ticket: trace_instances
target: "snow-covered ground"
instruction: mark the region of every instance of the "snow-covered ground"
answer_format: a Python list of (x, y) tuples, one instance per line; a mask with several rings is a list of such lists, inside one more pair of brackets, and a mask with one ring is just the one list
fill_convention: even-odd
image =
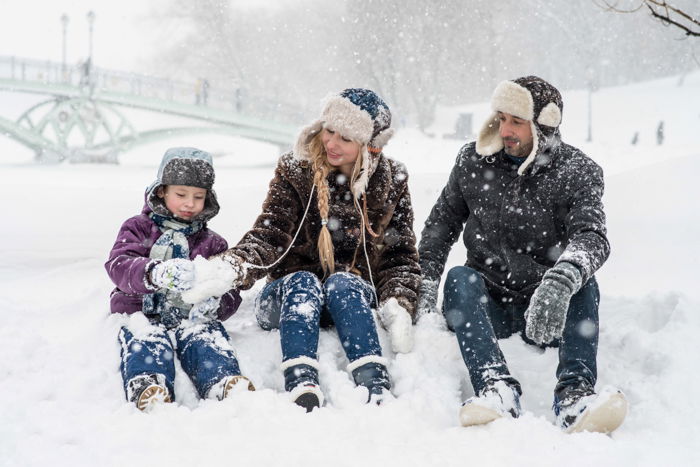
[[(370, 466), (469, 465), (700, 465), (696, 442), (700, 439), (697, 358), (700, 353), (700, 297), (697, 268), (700, 258), (699, 184), (700, 72), (686, 76), (681, 87), (677, 78), (599, 91), (593, 95), (594, 143), (585, 143), (587, 95), (583, 92), (565, 93), (563, 139), (582, 148), (606, 169), (606, 205), (613, 253), (598, 275), (603, 297), (600, 310), (599, 386), (614, 385), (625, 391), (631, 404), (627, 422), (612, 436), (585, 433), (567, 436), (552, 425), (551, 400), (557, 356), (555, 349), (542, 353), (514, 337), (501, 343), (511, 368), (523, 384), (525, 416), (517, 420), (499, 420), (487, 426), (464, 429), (458, 425), (458, 408), (472, 392), (455, 340), (440, 316), (429, 316), (418, 322), (414, 352), (395, 356), (387, 349), (397, 398), (380, 407), (367, 406), (345, 370), (347, 363), (334, 330), (322, 331), (320, 345), (321, 378), (328, 405), (308, 415), (288, 401), (283, 393), (278, 333), (261, 331), (253, 316), (254, 297), (262, 284), (245, 293), (240, 311), (227, 322), (244, 372), (259, 389), (221, 402), (199, 401), (190, 382), (178, 367), (176, 390), (179, 401), (144, 415), (123, 400), (116, 335), (120, 325), (129, 318), (108, 314), (108, 296), (112, 286), (102, 267), (121, 221), (141, 210), (144, 188), (154, 179), (159, 158), (169, 145), (195, 145), (216, 153), (217, 190), (223, 211), (210, 225), (234, 244), (253, 222), (266, 191), (277, 150), (266, 145), (220, 138), (179, 138), (141, 148), (123, 156), (121, 165), (35, 165), (28, 150), (0, 137), (0, 163), (6, 221), (0, 232), (0, 466), (55, 466), (364, 465)], [(386, 149), (387, 154), (408, 164), (418, 235), (462, 142), (428, 137), (403, 129)], [(2, 93), (3, 109), (18, 112), (23, 100)], [(662, 146), (656, 146), (655, 128), (663, 118), (667, 136)], [(452, 132), (452, 121), (442, 115), (436, 135)], [(462, 263), (464, 248), (456, 244), (448, 264)], [(478, 126), (483, 119), (484, 106), (474, 106)], [(631, 147), (632, 131), (640, 131), (639, 144)]]

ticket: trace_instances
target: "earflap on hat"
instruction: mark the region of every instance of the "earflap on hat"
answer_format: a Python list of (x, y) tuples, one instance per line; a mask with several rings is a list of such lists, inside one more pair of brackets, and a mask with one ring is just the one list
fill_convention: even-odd
[(378, 153), (373, 153), (367, 145), (362, 145), (359, 156), (362, 158), (362, 162), (360, 172), (358, 177), (353, 184), (352, 191), (355, 198), (359, 199), (361, 195), (365, 193), (368, 185), (369, 180), (376, 170), (379, 162)]
[(383, 148), (393, 136), (395, 132), (393, 128), (387, 128), (379, 132), (369, 143), (369, 150), (374, 153), (378, 153), (382, 151)]
[(477, 136), (476, 145), (476, 153), (482, 156), (490, 156), (502, 150), (504, 146), (503, 141), (499, 133), (499, 121), (498, 114), (495, 112), (490, 115), (483, 125)]
[(539, 129), (532, 120), (529, 122), (533, 140), (532, 143), (532, 148), (530, 154), (526, 158), (524, 162), (519, 166), (517, 171), (519, 175), (522, 175), (525, 171), (534, 161), (536, 157), (539, 150), (539, 143), (540, 139), (539, 136), (541, 133)]
[(299, 134), (293, 151), (296, 158), (300, 160), (311, 160), (311, 156), (308, 150), (308, 147), (312, 140), (323, 128), (323, 123), (320, 119), (302, 128)]

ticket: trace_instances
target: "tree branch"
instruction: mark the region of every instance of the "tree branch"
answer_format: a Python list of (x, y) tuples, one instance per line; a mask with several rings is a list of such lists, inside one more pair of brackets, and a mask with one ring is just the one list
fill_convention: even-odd
[(628, 9), (618, 8), (619, 1), (615, 1), (612, 5), (608, 0), (593, 0), (595, 4), (607, 11), (611, 11), (619, 13), (633, 13), (638, 11), (646, 5), (652, 17), (657, 19), (663, 24), (667, 26), (671, 25), (684, 31), (686, 36), (700, 37), (700, 20), (695, 18), (690, 14), (682, 10), (671, 5), (666, 0), (641, 0), (638, 6)]

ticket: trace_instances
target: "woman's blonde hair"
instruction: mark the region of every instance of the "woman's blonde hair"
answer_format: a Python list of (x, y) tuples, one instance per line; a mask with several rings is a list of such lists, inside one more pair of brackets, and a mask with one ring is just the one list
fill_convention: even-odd
[[(327, 225), (330, 206), (330, 193), (327, 178), (332, 168), (328, 162), (326, 152), (321, 139), (322, 130), (312, 138), (308, 145), (308, 151), (311, 158), (311, 162), (313, 174), (313, 182), (316, 187), (317, 192), (318, 204), (322, 224), (317, 246), (321, 265), (325, 275), (329, 275), (335, 273), (335, 267), (334, 248), (331, 235)], [(352, 191), (355, 182), (360, 172), (363, 156), (362, 145), (360, 145), (358, 154), (349, 183)]]

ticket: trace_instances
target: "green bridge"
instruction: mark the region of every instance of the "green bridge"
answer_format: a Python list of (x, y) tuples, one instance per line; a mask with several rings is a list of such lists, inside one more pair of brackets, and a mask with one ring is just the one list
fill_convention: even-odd
[[(46, 95), (47, 99), (29, 108), (16, 120), (0, 117), (0, 133), (34, 150), (38, 161), (106, 162), (117, 163), (119, 154), (136, 146), (168, 138), (175, 134), (216, 133), (253, 139), (277, 145), (281, 150), (291, 147), (296, 134), (297, 122), (305, 121), (301, 111), (268, 98), (248, 96), (242, 89), (226, 93), (218, 93), (211, 89), (206, 81), (188, 83), (128, 73), (91, 68), (88, 63), (76, 68), (69, 68), (59, 63), (21, 59), (14, 57), (0, 57), (0, 91)], [(187, 118), (188, 124), (151, 129), (140, 129), (124, 115), (124, 108), (140, 109), (157, 113)]]

